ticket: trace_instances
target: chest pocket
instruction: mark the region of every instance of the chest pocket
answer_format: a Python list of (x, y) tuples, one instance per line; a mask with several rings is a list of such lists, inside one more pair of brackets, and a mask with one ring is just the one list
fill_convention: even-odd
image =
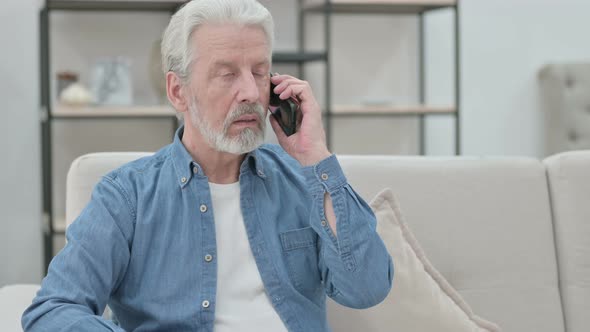
[(321, 286), (320, 273), (318, 265), (318, 250), (317, 246), (318, 240), (318, 236), (311, 226), (305, 228), (292, 230), (285, 232), (279, 234), (284, 256), (286, 261), (286, 265), (292, 282), (296, 289), (303, 293), (317, 290)]

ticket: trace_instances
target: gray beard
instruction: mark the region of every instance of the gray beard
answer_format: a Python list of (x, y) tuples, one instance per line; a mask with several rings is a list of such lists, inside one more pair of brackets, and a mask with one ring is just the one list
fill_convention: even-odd
[[(257, 103), (249, 104), (241, 104), (229, 113), (224, 122), (222, 131), (217, 131), (212, 127), (210, 122), (206, 120), (198, 110), (196, 106), (196, 100), (194, 100), (189, 107), (191, 121), (194, 127), (198, 128), (210, 147), (218, 151), (234, 154), (243, 154), (248, 153), (256, 149), (264, 142), (266, 125), (265, 118), (266, 113), (261, 104)], [(255, 114), (259, 117), (258, 128), (254, 129), (250, 128), (246, 128), (234, 137), (230, 136), (228, 132), (232, 123), (240, 117), (249, 114)]]

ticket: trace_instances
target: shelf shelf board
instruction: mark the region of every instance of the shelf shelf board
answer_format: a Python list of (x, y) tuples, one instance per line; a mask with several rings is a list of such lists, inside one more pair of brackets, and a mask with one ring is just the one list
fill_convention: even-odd
[[(66, 222), (65, 217), (61, 216), (63, 217), (54, 217), (53, 222), (53, 234), (56, 235), (63, 235), (65, 234), (66, 226)], [(49, 217), (48, 213), (44, 212), (42, 215), (43, 219), (43, 232), (46, 234), (50, 234), (49, 229)]]
[(273, 52), (273, 63), (300, 63), (318, 61), (326, 61), (327, 57), (325, 52)]
[(98, 10), (111, 11), (173, 11), (187, 1), (171, 0), (161, 0), (157, 1), (143, 0), (127, 0), (123, 1), (119, 0), (47, 0), (47, 8), (51, 10), (75, 10), (94, 11)]
[(335, 105), (331, 111), (331, 116), (399, 116), (422, 115), (435, 115), (456, 114), (456, 108), (451, 106), (447, 107), (437, 106), (417, 105), (413, 106), (378, 106), (356, 105)]
[(376, 14), (420, 14), (431, 10), (443, 8), (454, 7), (457, 5), (457, 0), (365, 0), (330, 0), (327, 6), (325, 0), (306, 0), (304, 3), (304, 10), (312, 12), (322, 12), (329, 9), (335, 13), (367, 14), (371, 13)]
[(54, 218), (54, 233), (57, 234), (65, 234), (66, 228), (66, 222), (65, 217), (60, 217), (62, 218)]
[(61, 105), (57, 105), (52, 112), (52, 116), (55, 118), (123, 118), (162, 118), (175, 117), (175, 111), (169, 106), (153, 106), (105, 107), (97, 107), (91, 106), (81, 107), (77, 107)]

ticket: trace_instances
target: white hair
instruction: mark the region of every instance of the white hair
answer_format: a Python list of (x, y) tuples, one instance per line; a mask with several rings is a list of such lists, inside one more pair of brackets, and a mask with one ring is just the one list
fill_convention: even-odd
[(177, 12), (173, 15), (163, 35), (161, 46), (163, 73), (171, 71), (175, 73), (185, 82), (189, 81), (191, 64), (194, 57), (193, 52), (197, 52), (196, 45), (191, 45), (191, 38), (194, 32), (202, 25), (208, 23), (232, 23), (242, 25), (261, 27), (266, 34), (270, 52), (271, 53), (274, 40), (274, 23), (270, 12), (256, 0), (193, 0), (188, 2)]

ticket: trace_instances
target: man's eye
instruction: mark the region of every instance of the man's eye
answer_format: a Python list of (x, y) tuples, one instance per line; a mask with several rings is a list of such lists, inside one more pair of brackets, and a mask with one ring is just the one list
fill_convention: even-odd
[(226, 73), (222, 73), (221, 76), (226, 77), (233, 77), (234, 75), (234, 73), (232, 72), (224, 72)]

